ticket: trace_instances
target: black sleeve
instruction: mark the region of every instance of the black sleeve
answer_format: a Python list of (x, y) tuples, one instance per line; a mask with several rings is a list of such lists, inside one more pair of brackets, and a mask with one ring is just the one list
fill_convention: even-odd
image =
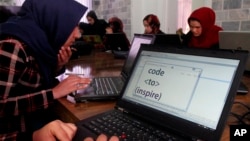
[(33, 133), (28, 132), (26, 133), (18, 133), (17, 136), (17, 140), (15, 141), (32, 141), (32, 137)]

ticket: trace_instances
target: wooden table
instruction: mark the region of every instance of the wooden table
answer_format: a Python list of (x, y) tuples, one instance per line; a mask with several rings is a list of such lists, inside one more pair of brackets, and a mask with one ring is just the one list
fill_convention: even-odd
[[(83, 56), (76, 60), (72, 60), (67, 67), (71, 71), (73, 72), (77, 70), (79, 73), (79, 70), (88, 76), (119, 76), (124, 62), (124, 60), (120, 59), (115, 59), (111, 53), (101, 52), (97, 51), (88, 56)], [(75, 122), (106, 111), (113, 109), (114, 105), (115, 105), (115, 101), (88, 102), (82, 103), (76, 103), (76, 104), (69, 102), (66, 98), (62, 98), (57, 101), (55, 108), (55, 112), (58, 113), (62, 120), (66, 122)], [(229, 115), (228, 120), (221, 138), (221, 141), (230, 141), (229, 129), (229, 125), (238, 124), (237, 119), (234, 117)], [(234, 102), (240, 102), (250, 107), (250, 92), (245, 95), (237, 95)], [(231, 112), (241, 115), (247, 112), (247, 109), (243, 106), (239, 104), (234, 104), (232, 108)], [(250, 89), (250, 75), (243, 75), (242, 82)], [(250, 120), (250, 115), (249, 118)]]
[[(233, 104), (233, 106), (231, 110), (231, 112), (239, 115), (242, 115), (248, 112), (249, 112), (248, 109), (240, 104), (237, 104), (237, 102), (244, 104), (249, 107), (250, 107), (250, 92), (247, 93), (249, 94), (243, 95), (236, 95), (235, 100), (235, 104)], [(229, 115), (228, 118), (227, 123), (225, 127), (224, 131), (221, 138), (221, 141), (229, 141), (230, 139), (230, 125), (235, 125), (239, 124), (238, 120), (235, 117), (231, 115)], [(247, 74), (243, 76), (242, 81), (248, 88), (250, 91), (250, 75), (248, 74)], [(246, 118), (249, 120), (245, 120), (246, 123), (250, 125), (250, 115)]]

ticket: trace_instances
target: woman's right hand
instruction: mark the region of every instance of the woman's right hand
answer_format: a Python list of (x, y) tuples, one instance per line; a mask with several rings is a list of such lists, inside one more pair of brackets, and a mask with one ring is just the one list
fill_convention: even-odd
[(91, 79), (89, 78), (83, 78), (76, 75), (69, 75), (67, 78), (60, 82), (57, 86), (52, 89), (53, 95), (55, 100), (56, 99), (57, 99), (65, 96), (77, 90), (83, 89), (87, 87), (91, 82)]

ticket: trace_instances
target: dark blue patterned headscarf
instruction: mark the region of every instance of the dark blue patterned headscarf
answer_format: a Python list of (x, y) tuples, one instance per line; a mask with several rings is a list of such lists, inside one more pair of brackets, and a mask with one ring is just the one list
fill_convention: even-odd
[(50, 87), (52, 82), (52, 75), (54, 70), (57, 65), (57, 56), (58, 52), (67, 39), (74, 29), (78, 24), (81, 18), (84, 14), (86, 12), (87, 8), (74, 0), (26, 0), (23, 4), (20, 12), (18, 16), (9, 19), (8, 21), (1, 25), (0, 35), (10, 35), (15, 37), (23, 41), (31, 50), (34, 54), (35, 59), (38, 61), (38, 64), (48, 88)]

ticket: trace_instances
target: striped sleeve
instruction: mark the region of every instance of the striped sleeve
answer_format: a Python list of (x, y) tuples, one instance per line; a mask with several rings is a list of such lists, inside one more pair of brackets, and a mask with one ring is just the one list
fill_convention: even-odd
[(18, 42), (1, 42), (0, 45), (0, 104), (0, 116), (11, 115), (18, 115), (23, 113), (35, 111), (38, 109), (43, 109), (47, 108), (49, 104), (53, 102), (54, 98), (51, 89), (45, 90), (36, 90), (41, 84), (41, 78), (38, 72), (34, 69), (36, 64), (31, 64), (32, 60), (29, 60), (30, 56), (27, 55), (22, 45)]

